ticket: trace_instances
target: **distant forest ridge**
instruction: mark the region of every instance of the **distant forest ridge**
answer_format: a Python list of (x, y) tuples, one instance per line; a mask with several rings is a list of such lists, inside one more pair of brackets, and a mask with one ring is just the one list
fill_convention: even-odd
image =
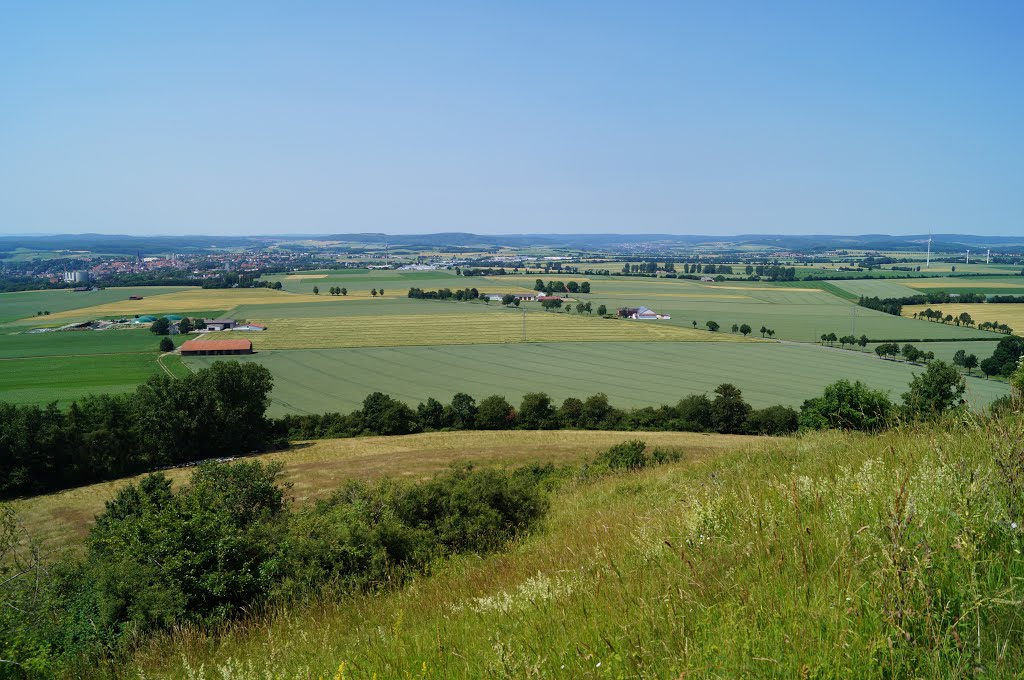
[[(716, 247), (756, 247), (809, 253), (839, 250), (918, 251), (924, 248), (928, 234), (898, 236), (874, 234), (850, 236), (816, 235), (751, 234), (729, 236), (652, 234), (529, 234), (487, 235), (459, 232), (390, 235), (381, 233), (318, 234), (287, 234), (256, 236), (161, 235), (155, 236), (76, 234), (0, 236), (0, 251), (13, 251), (20, 248), (34, 250), (74, 250), (114, 254), (148, 254), (169, 252), (190, 253), (242, 248), (262, 248), (277, 244), (303, 240), (338, 241), (357, 246), (380, 246), (386, 244), (393, 248), (549, 247), (588, 250), (624, 250), (646, 245), (665, 248)], [(1003, 252), (1024, 250), (1024, 236), (982, 236), (963, 234), (932, 234), (932, 253), (947, 253), (989, 248)]]

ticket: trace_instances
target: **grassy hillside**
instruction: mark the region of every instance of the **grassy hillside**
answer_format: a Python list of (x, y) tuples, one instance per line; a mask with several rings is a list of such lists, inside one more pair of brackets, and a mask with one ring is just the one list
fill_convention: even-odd
[[(229, 678), (285, 677), (410, 678), (473, 677), (806, 677), (1010, 677), (1024, 667), (1024, 620), (1018, 615), (1024, 592), (1021, 522), (1022, 426), (980, 424), (968, 418), (870, 436), (829, 432), (747, 445), (732, 453), (591, 480), (580, 474), (553, 494), (547, 526), (500, 555), (452, 560), (399, 592), (321, 599), (309, 605), (272, 611), (211, 637), (186, 629), (148, 643), (119, 674), (128, 677)], [(1002, 474), (996, 460), (1004, 461), (1013, 474)]]
[[(284, 480), (291, 485), (290, 495), (300, 504), (326, 497), (348, 479), (373, 480), (384, 476), (412, 480), (426, 478), (453, 464), (467, 462), (476, 465), (518, 466), (534, 462), (564, 464), (577, 463), (599, 451), (622, 441), (639, 436), (652, 446), (670, 447), (683, 451), (689, 457), (716, 455), (746, 443), (764, 440), (754, 436), (674, 432), (567, 431), (486, 431), (440, 432), (388, 437), (367, 437), (297, 443), (293, 449), (253, 457), (265, 463), (279, 462), (284, 465)], [(140, 475), (13, 501), (12, 505), (31, 536), (49, 548), (76, 545), (85, 537), (95, 517), (122, 487), (142, 479)], [(177, 485), (187, 481), (194, 469), (185, 467), (166, 471), (167, 476)]]

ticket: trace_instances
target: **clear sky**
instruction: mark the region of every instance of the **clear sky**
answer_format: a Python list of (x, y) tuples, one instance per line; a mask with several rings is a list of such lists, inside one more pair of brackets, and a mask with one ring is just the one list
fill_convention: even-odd
[(1010, 235), (1024, 233), (1024, 1), (768, 2), (410, 2), (282, 1), (52, 2), (32, 0), (0, 3), (0, 233), (72, 232), (213, 234), (470, 231), (476, 232), (863, 233), (957, 232)]

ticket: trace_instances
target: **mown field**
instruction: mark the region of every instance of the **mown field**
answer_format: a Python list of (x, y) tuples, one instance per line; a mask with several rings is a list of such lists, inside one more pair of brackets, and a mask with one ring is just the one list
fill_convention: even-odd
[[(911, 305), (903, 307), (902, 312), (903, 316), (912, 316), (927, 309), (940, 310), (945, 314), (951, 314), (955, 317), (964, 312), (969, 313), (976, 323), (991, 322), (1005, 323), (1014, 329), (1014, 333), (1018, 335), (1024, 334), (1024, 303), (963, 304), (951, 303), (932, 305)], [(950, 325), (933, 322), (924, 322), (933, 325)]]
[[(294, 449), (253, 457), (264, 462), (280, 461), (284, 466), (284, 481), (292, 485), (289, 496), (301, 504), (327, 496), (347, 479), (376, 479), (382, 477), (409, 479), (425, 478), (455, 463), (470, 462), (476, 465), (514, 466), (536, 462), (562, 464), (577, 462), (615, 444), (631, 439), (642, 439), (650, 445), (683, 449), (689, 458), (695, 459), (768, 438), (737, 435), (662, 432), (568, 431), (469, 431), (430, 433), (403, 436), (326, 440), (296, 444)], [(13, 507), (31, 535), (49, 547), (71, 546), (82, 540), (106, 501), (112, 498), (120, 488), (141, 478), (137, 476), (14, 501)], [(192, 472), (189, 467), (165, 471), (176, 484), (186, 481)]]
[[(745, 341), (741, 336), (667, 325), (661, 322), (597, 318), (587, 315), (546, 312), (522, 312), (491, 305), (489, 314), (435, 313), (424, 315), (383, 314), (374, 316), (349, 316), (341, 319), (320, 317), (312, 318), (273, 318), (253, 317), (253, 321), (267, 325), (267, 331), (245, 335), (251, 338), (256, 349), (297, 349), (431, 345), (464, 345), (525, 342), (591, 342), (642, 341), (693, 342), (718, 340), (736, 342)], [(466, 306), (482, 307), (481, 302)], [(456, 312), (456, 308), (446, 305), (447, 309)], [(435, 301), (421, 301), (429, 305)]]
[[(544, 391), (557, 400), (603, 392), (619, 407), (673, 404), (686, 394), (711, 392), (724, 381), (738, 385), (748, 401), (758, 407), (781, 403), (798, 407), (805, 399), (819, 395), (824, 386), (840, 378), (858, 378), (874, 388), (887, 390), (898, 400), (914, 373), (924, 368), (882, 360), (871, 354), (822, 347), (777, 343), (565, 342), (557, 343), (268, 351), (239, 359), (267, 365), (275, 377), (272, 413), (316, 413), (354, 410), (370, 392), (380, 391), (413, 405), (432, 397), (445, 401), (458, 392), (466, 392), (478, 399), (499, 393), (516, 403), (527, 392)], [(971, 378), (968, 397), (977, 407), (1007, 393), (1007, 384)], [(195, 370), (211, 364), (215, 357), (186, 357), (185, 362)]]

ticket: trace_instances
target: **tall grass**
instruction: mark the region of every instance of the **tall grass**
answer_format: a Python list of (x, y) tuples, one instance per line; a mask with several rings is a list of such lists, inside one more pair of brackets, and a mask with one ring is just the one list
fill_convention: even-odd
[(782, 677), (791, 678), (1012, 676), (1024, 669), (1024, 561), (1020, 528), (1024, 483), (1021, 423), (992, 423), (961, 416), (936, 425), (917, 425), (875, 436), (828, 432), (750, 446), (725, 456), (588, 479), (585, 470), (558, 491), (545, 527), (500, 556), (451, 560), (401, 590), (384, 594), (335, 598), (326, 595), (308, 604), (268, 612), (214, 635), (186, 629), (150, 643), (118, 674), (135, 677), (225, 678), (316, 677)]

